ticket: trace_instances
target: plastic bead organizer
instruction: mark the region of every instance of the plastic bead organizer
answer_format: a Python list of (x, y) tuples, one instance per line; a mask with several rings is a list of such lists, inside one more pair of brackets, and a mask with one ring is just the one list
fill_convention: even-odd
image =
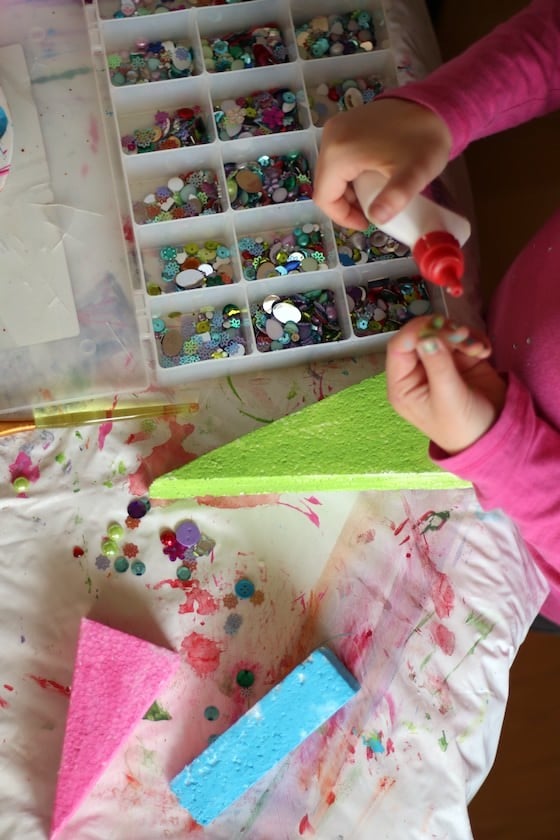
[[(118, 337), (136, 363), (146, 355), (146, 381), (178, 387), (201, 379), (382, 350), (390, 332), (429, 307), (428, 292), (404, 246), (372, 228), (364, 232), (338, 230), (317, 208), (310, 197), (322, 127), (329, 115), (369, 100), (398, 80), (381, 1), (341, 0), (335, 13), (325, 15), (321, 0), (257, 0), (209, 6), (175, 2), (99, 0), (84, 7), (101, 109), (113, 160), (116, 207), (132, 231), (131, 293), (138, 323), (137, 339), (127, 317), (127, 333)], [(101, 342), (90, 321), (90, 332), (78, 349), (89, 348), (88, 371), (103, 345), (107, 359), (112, 342)], [(86, 393), (51, 388), (54, 400), (115, 393), (96, 380)], [(442, 290), (430, 287), (429, 296), (439, 309), (445, 306)], [(24, 365), (13, 387), (29, 377)]]

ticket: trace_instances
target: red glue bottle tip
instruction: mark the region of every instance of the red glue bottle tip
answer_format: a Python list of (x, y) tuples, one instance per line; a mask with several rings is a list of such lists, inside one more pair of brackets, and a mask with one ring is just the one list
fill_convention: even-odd
[(445, 288), (450, 295), (457, 297), (464, 293), (461, 279), (464, 273), (464, 256), (458, 241), (453, 235), (445, 231), (434, 231), (423, 236), (416, 243), (412, 252), (414, 258), (423, 277), (427, 280)]

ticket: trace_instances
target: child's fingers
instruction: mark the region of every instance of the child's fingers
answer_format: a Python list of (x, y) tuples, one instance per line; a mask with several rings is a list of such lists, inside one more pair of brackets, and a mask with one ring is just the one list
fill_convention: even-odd
[(441, 315), (434, 315), (423, 329), (420, 337), (424, 338), (435, 334), (448, 345), (452, 350), (456, 350), (472, 358), (484, 359), (490, 356), (492, 351), (490, 343), (486, 335), (465, 325), (458, 325)]

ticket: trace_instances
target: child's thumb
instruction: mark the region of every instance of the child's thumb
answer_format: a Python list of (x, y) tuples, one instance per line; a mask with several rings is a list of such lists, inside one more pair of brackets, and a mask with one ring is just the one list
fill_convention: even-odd
[(381, 225), (391, 219), (405, 208), (412, 199), (426, 187), (427, 183), (413, 167), (402, 168), (391, 176), (386, 184), (371, 203), (368, 209), (368, 218), (374, 223)]

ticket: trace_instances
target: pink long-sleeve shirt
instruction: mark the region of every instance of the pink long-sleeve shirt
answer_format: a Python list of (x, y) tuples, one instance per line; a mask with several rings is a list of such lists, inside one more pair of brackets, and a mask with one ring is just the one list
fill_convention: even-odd
[[(432, 444), (429, 453), (442, 467), (472, 482), (483, 509), (500, 508), (515, 522), (550, 585), (550, 594), (541, 610), (544, 615), (560, 625), (560, 214), (559, 210), (521, 252), (501, 282), (489, 310), (488, 327), (497, 368), (507, 373), (508, 385), (505, 408), (492, 428), (469, 448), (451, 457)], [(536, 0), (523, 11), (499, 27), (454, 60), (440, 67), (424, 81), (414, 82), (388, 94), (423, 104), (441, 116), (449, 127), (453, 140), (452, 156), (458, 155), (471, 141), (514, 126), (560, 107), (560, 0)]]

